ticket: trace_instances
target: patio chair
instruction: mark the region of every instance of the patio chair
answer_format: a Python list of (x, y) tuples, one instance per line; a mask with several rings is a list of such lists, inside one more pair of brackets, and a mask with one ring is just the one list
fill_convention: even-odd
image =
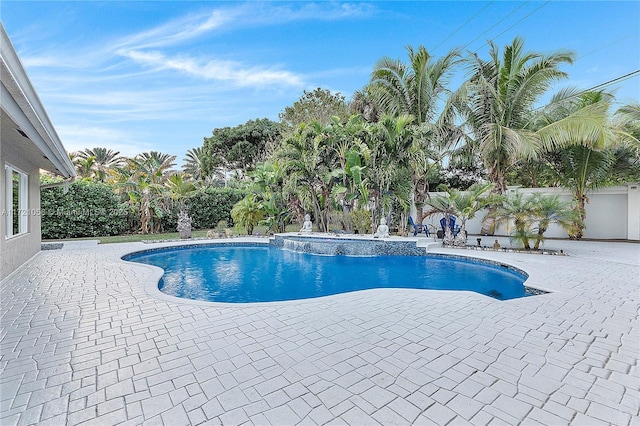
[(412, 217), (410, 215), (409, 218), (409, 222), (412, 227), (413, 227), (414, 231), (413, 237), (414, 236), (415, 237), (419, 233), (425, 232), (425, 236), (429, 236), (429, 231), (427, 227), (428, 226), (424, 226), (421, 224), (415, 224)]
[(460, 230), (460, 225), (456, 226), (455, 221), (456, 223), (456, 217), (452, 216), (450, 216), (449, 226), (451, 230), (454, 237), (458, 234)]
[[(452, 216), (450, 216), (449, 221), (449, 227), (454, 237), (457, 235), (460, 229), (460, 226), (456, 226), (455, 224), (456, 220), (456, 217)], [(446, 221), (446, 218), (442, 218), (440, 221), (440, 224), (442, 228), (442, 232), (444, 236), (445, 233)]]

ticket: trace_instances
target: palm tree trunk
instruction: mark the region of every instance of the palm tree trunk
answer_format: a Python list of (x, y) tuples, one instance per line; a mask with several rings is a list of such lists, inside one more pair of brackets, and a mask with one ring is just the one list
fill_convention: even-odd
[(539, 226), (538, 231), (536, 238), (536, 240), (534, 246), (534, 250), (538, 250), (540, 245), (544, 238), (543, 235), (546, 232), (547, 228), (542, 226)]
[(586, 205), (585, 207), (586, 197), (582, 194), (578, 194), (576, 197), (577, 204), (576, 208), (578, 219), (575, 221), (569, 234), (569, 238), (573, 240), (573, 239), (578, 240), (582, 238), (585, 226), (584, 221), (586, 217)]
[[(483, 221), (480, 233), (483, 236), (493, 236), (495, 232), (496, 222), (495, 216), (496, 210), (496, 206), (489, 206), (488, 212)], [(491, 195), (503, 195), (506, 191), (506, 184), (505, 180), (504, 175), (499, 174), (493, 179), (494, 186), (490, 192)]]

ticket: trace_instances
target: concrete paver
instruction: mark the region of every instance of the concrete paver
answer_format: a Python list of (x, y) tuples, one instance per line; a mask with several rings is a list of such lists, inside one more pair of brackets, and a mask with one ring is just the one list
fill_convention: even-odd
[(429, 247), (429, 251), (497, 260), (527, 271), (529, 285), (552, 293), (503, 302), (470, 292), (380, 289), (301, 301), (236, 305), (180, 300), (158, 292), (159, 269), (119, 260), (127, 252), (174, 244), (129, 244), (98, 245), (94, 242), (70, 244), (61, 250), (43, 251), (0, 284), (1, 299), (0, 388), (0, 424), (226, 424), (365, 424), (630, 424), (640, 424), (640, 340), (639, 307), (640, 245), (634, 243), (547, 241), (546, 248), (564, 250), (569, 256), (549, 256)]

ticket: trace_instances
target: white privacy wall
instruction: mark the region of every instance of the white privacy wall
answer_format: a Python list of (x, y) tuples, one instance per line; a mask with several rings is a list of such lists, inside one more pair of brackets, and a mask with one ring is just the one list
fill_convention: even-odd
[[(588, 191), (587, 196), (589, 201), (586, 205), (586, 214), (584, 238), (640, 240), (640, 185), (636, 184), (627, 184), (629, 185), (604, 188), (596, 191)], [(541, 193), (547, 195), (560, 195), (561, 199), (568, 201), (573, 200), (570, 192), (562, 188), (522, 188), (510, 187), (509, 192), (520, 192), (524, 194)], [(484, 214), (481, 210), (475, 218), (467, 222), (466, 227), (469, 234), (479, 235)], [(551, 225), (544, 236), (555, 238), (567, 238), (567, 233), (559, 225)], [(436, 229), (440, 229), (439, 221), (442, 215), (434, 215), (424, 219), (422, 223), (431, 225)], [(498, 227), (495, 234), (499, 236), (508, 236), (510, 232), (510, 225)], [(429, 195), (434, 196), (442, 193), (433, 192)], [(425, 211), (429, 208), (425, 206)]]

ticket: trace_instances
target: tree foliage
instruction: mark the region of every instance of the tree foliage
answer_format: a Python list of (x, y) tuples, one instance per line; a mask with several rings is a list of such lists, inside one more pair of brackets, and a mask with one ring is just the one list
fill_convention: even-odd
[(294, 131), (299, 125), (316, 122), (323, 126), (327, 125), (331, 123), (332, 117), (336, 116), (341, 120), (348, 118), (349, 114), (349, 109), (344, 96), (339, 93), (333, 93), (327, 89), (316, 88), (313, 92), (305, 90), (300, 98), (292, 105), (287, 107), (279, 114), (279, 118), (283, 127), (283, 131), (287, 133)]
[(202, 170), (206, 176), (222, 170), (222, 172), (237, 170), (243, 175), (248, 171), (253, 169), (257, 163), (263, 160), (266, 148), (270, 144), (277, 143), (280, 137), (280, 129), (278, 124), (266, 118), (249, 121), (236, 127), (227, 127), (214, 129), (211, 137), (204, 139), (203, 149)]

